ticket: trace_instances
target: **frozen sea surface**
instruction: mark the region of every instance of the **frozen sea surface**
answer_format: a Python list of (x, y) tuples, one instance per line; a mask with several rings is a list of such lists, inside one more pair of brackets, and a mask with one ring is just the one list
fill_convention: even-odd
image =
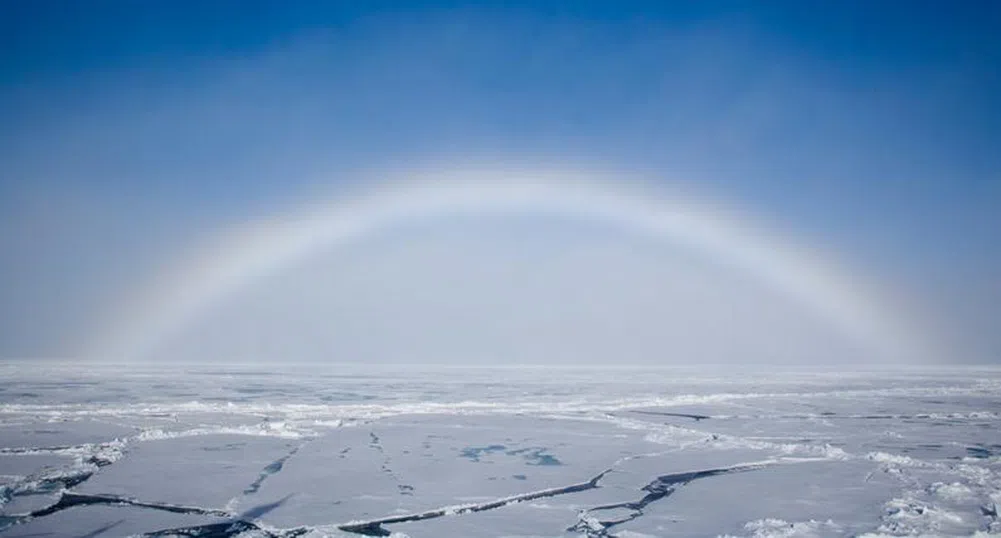
[(739, 371), (552, 369), (369, 369), (341, 366), (173, 367), (0, 363), (0, 537), (235, 536), (585, 537), (737, 536), (758, 537), (833, 536), (1001, 536), (1001, 370), (973, 369), (751, 374)]

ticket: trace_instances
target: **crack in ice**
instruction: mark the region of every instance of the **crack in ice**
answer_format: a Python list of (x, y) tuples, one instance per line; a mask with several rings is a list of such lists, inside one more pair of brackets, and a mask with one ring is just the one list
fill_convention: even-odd
[(256, 480), (243, 490), (243, 495), (250, 495), (256, 493), (267, 479), (276, 474), (281, 472), (286, 462), (296, 454), (306, 444), (304, 443), (296, 446), (284, 456), (268, 464), (260, 473)]
[(343, 531), (369, 536), (391, 536), (390, 532), (382, 527), (384, 525), (433, 519), (445, 516), (486, 511), (517, 503), (543, 498), (589, 490), (599, 487), (598, 482), (613, 469), (609, 468), (603, 471), (589, 480), (565, 486), (540, 490), (501, 498), (481, 503), (448, 506), (417, 513), (400, 515), (368, 520), (356, 521), (338, 525), (337, 528)]
[[(608, 532), (610, 528), (636, 519), (644, 515), (644, 509), (651, 503), (667, 498), (679, 488), (695, 480), (708, 477), (757, 470), (779, 463), (778, 459), (703, 470), (674, 473), (660, 476), (642, 488), (646, 494), (638, 500), (603, 505), (580, 511), (578, 522), (566, 531), (580, 532), (589, 538), (602, 538), (610, 536)], [(613, 511), (626, 508), (627, 512), (622, 518), (602, 520), (591, 514), (601, 511)]]

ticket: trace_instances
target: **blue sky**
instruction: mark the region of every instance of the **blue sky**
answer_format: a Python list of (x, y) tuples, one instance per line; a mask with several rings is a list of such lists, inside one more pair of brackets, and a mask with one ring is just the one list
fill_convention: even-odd
[(0, 4), (0, 216), (5, 232), (0, 242), (0, 356), (64, 356), (92, 325), (93, 314), (207, 231), (278, 211), (356, 178), (354, 171), (375, 164), (463, 156), (594, 163), (672, 180), (679, 179), (837, 252), (849, 263), (893, 284), (914, 308), (928, 315), (961, 357), (996, 361), (1001, 353), (1001, 338), (993, 333), (1001, 313), (1001, 134), (1001, 9), (997, 2), (520, 2), (489, 3), (347, 2), (96, 2), (7, 2)]

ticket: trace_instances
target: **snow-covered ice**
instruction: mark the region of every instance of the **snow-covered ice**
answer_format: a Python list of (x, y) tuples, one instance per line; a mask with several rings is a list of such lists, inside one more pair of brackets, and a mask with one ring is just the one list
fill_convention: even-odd
[(0, 373), (0, 536), (258, 536), (561, 537), (745, 536), (750, 537), (851, 536), (988, 536), (1001, 533), (1001, 370), (943, 369), (760, 374), (672, 369), (400, 369), (339, 366), (170, 367), (4, 363)]

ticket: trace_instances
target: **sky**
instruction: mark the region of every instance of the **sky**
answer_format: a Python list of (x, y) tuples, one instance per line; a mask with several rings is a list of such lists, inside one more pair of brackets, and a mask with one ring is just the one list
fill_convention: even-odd
[[(210, 236), (279, 216), (373, 182), (373, 170), (449, 164), (615, 170), (732, 207), (808, 249), (822, 249), (860, 279), (875, 282), (918, 333), (931, 335), (944, 362), (1001, 362), (1001, 69), (1001, 5), (992, 1), (772, 2), (579, 2), (2, 2), (0, 15), (0, 358), (75, 358), (97, 334), (115, 332), (110, 313)], [(261, 279), (212, 308), (157, 353), (160, 358), (298, 358), (319, 360), (597, 362), (632, 356), (639, 361), (820, 361), (851, 354), (823, 324), (723, 262), (578, 220), (516, 215), (503, 220), (444, 218), (341, 250), (327, 249)]]

